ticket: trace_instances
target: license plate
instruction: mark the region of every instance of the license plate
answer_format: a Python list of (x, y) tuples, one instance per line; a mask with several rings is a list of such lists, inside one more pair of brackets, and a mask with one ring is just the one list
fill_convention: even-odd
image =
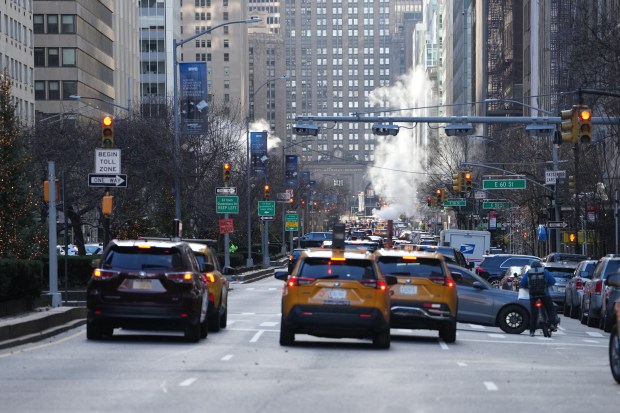
[(400, 288), (400, 293), (404, 295), (413, 295), (417, 294), (417, 286), (409, 285), (401, 285)]
[(152, 288), (152, 284), (151, 280), (133, 280), (133, 286), (132, 284), (133, 289), (138, 290), (151, 290)]
[(564, 293), (565, 291), (565, 287), (557, 287), (558, 294), (559, 293)]
[(334, 300), (341, 300), (346, 299), (346, 291), (342, 289), (333, 289), (329, 291), (328, 298)]

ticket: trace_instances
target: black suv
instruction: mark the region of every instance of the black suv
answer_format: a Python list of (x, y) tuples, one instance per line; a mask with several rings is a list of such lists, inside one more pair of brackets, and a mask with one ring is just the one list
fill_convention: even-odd
[(332, 241), (332, 232), (310, 232), (299, 238), (299, 245), (301, 248), (322, 247), (324, 241)]
[(181, 330), (189, 342), (197, 342), (208, 335), (208, 290), (195, 255), (189, 245), (184, 242), (132, 240), (123, 241), (113, 240), (105, 247), (101, 260), (94, 260), (95, 268), (87, 287), (87, 338), (91, 340), (113, 335), (114, 328), (165, 330)]
[(539, 257), (528, 255), (506, 254), (494, 254), (485, 256), (476, 271), (477, 274), (486, 280), (497, 288), (499, 288), (499, 283), (504, 273), (509, 267), (514, 266), (522, 267), (530, 264), (535, 261), (540, 261)]

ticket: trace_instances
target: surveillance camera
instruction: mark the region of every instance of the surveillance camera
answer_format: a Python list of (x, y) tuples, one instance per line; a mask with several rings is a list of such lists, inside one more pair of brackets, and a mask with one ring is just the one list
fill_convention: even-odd
[(318, 126), (310, 124), (299, 124), (293, 126), (293, 133), (297, 135), (304, 136), (317, 136), (319, 132), (320, 128)]
[(526, 131), (527, 131), (529, 136), (549, 136), (553, 134), (557, 129), (555, 125), (551, 124), (531, 124), (526, 127)]
[(469, 134), (472, 132), (473, 128), (471, 124), (460, 123), (456, 124), (449, 124), (444, 127), (445, 132), (447, 136), (464, 136)]
[(390, 135), (395, 136), (398, 134), (399, 130), (399, 126), (391, 124), (381, 124), (377, 123), (372, 126), (372, 130), (373, 134), (381, 136), (386, 136)]

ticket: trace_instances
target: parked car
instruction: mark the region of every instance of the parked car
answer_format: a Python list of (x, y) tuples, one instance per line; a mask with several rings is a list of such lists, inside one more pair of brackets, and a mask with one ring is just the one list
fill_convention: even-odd
[(305, 249), (301, 248), (295, 248), (291, 253), (289, 256), (287, 269), (289, 274), (292, 274), (294, 268), (297, 263), (299, 258)]
[(590, 257), (586, 255), (569, 253), (561, 253), (555, 252), (557, 253), (552, 253), (542, 258), (542, 262), (574, 262), (578, 263), (584, 260), (590, 259)]
[(616, 323), (612, 330), (610, 335), (609, 348), (609, 355), (610, 367), (612, 375), (616, 382), (620, 385), (620, 301), (615, 303), (616, 311)]
[(574, 262), (543, 262), (542, 266), (549, 272), (551, 276), (555, 278), (555, 285), (549, 288), (550, 295), (554, 303), (558, 305), (560, 309), (563, 308), (564, 303), (566, 286), (568, 282), (573, 276), (578, 263)]
[(457, 285), (458, 303), (457, 322), (470, 323), (488, 326), (496, 326), (509, 334), (519, 334), (529, 327), (529, 300), (519, 300), (516, 292), (497, 289), (472, 271), (453, 264), (448, 264), (448, 268)]
[(103, 251), (103, 244), (97, 244), (94, 243), (90, 244), (85, 244), (85, 249), (86, 255), (100, 255)]
[(494, 254), (492, 255), (485, 255), (481, 263), (476, 269), (476, 273), (484, 279), (496, 287), (498, 287), (504, 272), (511, 266), (521, 266), (528, 265), (535, 261), (541, 261), (538, 257), (529, 255), (507, 254)]
[(615, 274), (610, 274), (607, 279), (604, 291), (602, 295), (602, 303), (601, 316), (599, 324), (599, 328), (601, 328), (607, 332), (611, 332), (612, 328), (616, 321), (617, 316), (615, 303), (620, 300), (620, 272), (616, 272)]
[(602, 314), (601, 313), (603, 303), (603, 299), (602, 295), (605, 290), (607, 278), (612, 274), (617, 273), (620, 268), (620, 256), (610, 254), (598, 260), (592, 278), (585, 283), (580, 312), (580, 320), (582, 324), (586, 324), (591, 327), (598, 326)]
[(498, 288), (501, 289), (514, 291), (513, 285), (515, 284), (515, 280), (518, 280), (523, 266), (511, 266), (505, 271), (503, 276), (500, 281)]
[(299, 248), (309, 248), (313, 247), (318, 248), (322, 247), (324, 241), (328, 240), (332, 240), (332, 232), (311, 232), (306, 234), (299, 238)]
[(578, 318), (585, 282), (592, 278), (593, 273), (597, 260), (585, 260), (580, 262), (575, 270), (572, 278), (568, 280), (566, 285), (564, 307), (564, 315), (573, 318)]
[(114, 240), (107, 245), (100, 259), (93, 261), (96, 267), (87, 286), (87, 314), (86, 331), (87, 339), (94, 340), (112, 335), (115, 328), (162, 330), (182, 330), (187, 341), (196, 342), (208, 335), (208, 289), (201, 274), (202, 270), (190, 246), (184, 242), (132, 240)]
[(454, 263), (461, 266), (465, 268), (473, 268), (473, 263), (468, 263), (464, 255), (459, 249), (447, 246), (429, 245), (424, 245), (422, 244), (417, 246), (417, 250), (424, 251), (437, 252), (442, 254), (447, 262)]

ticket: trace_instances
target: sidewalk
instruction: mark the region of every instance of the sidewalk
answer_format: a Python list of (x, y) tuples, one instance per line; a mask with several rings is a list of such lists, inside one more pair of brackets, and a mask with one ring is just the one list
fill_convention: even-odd
[[(0, 318), (0, 350), (42, 340), (80, 326), (86, 324), (86, 309), (84, 305), (78, 306), (42, 307), (26, 313)], [(280, 261), (272, 263), (273, 267), (245, 272), (231, 276), (229, 281), (231, 282), (230, 291), (234, 290), (234, 284), (242, 284), (260, 280), (272, 276), (275, 268), (283, 265)]]

